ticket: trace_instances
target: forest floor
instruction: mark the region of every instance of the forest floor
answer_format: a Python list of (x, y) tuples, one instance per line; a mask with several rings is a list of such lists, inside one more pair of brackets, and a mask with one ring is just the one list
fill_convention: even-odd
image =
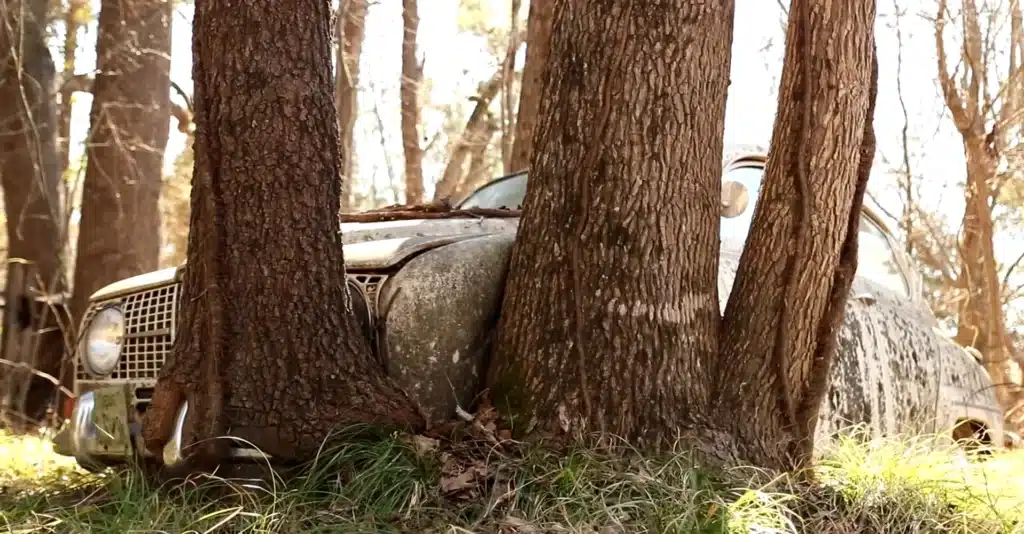
[(389, 437), (371, 442), (354, 442), (324, 451), (314, 463), (293, 479), (260, 486), (206, 476), (153, 489), (132, 469), (92, 475), (78, 469), (72, 460), (53, 454), (50, 444), (41, 438), (0, 436), (0, 531), (19, 533), (230, 532), (417, 532), (539, 534), (565, 532), (599, 534), (634, 532), (853, 533), (1024, 533), (1024, 451), (998, 452), (980, 459), (967, 457), (956, 449), (925, 438), (910, 442), (841, 440), (825, 452), (814, 470), (818, 483), (813, 487), (778, 477), (770, 480), (751, 472), (714, 473), (695, 468), (683, 453), (643, 458), (637, 455), (605, 455), (581, 449), (557, 454), (529, 448), (464, 445), (453, 449), (424, 438)]

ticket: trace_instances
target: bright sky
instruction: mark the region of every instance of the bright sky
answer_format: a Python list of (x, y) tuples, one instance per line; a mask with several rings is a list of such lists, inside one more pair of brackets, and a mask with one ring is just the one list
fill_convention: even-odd
[[(935, 81), (936, 63), (931, 23), (915, 12), (901, 17), (904, 44), (902, 81), (910, 120), (911, 153), (915, 174), (927, 177), (928, 186), (919, 191), (919, 200), (946, 215), (954, 231), (964, 208), (962, 193), (955, 185), (963, 179), (965, 163), (960, 139), (948, 118)], [(371, 4), (361, 67), (360, 113), (356, 135), (359, 178), (364, 190), (372, 180), (381, 192), (389, 191), (389, 166), (394, 177), (400, 179), (402, 158), (399, 124), (398, 84), (400, 75), (401, 1), (380, 0)], [(766, 0), (737, 0), (732, 65), (732, 77), (727, 110), (726, 143), (767, 145), (770, 140), (784, 40), (779, 4)], [(425, 76), (431, 84), (430, 102), (435, 105), (464, 100), (475, 93), (476, 85), (494, 73), (495, 61), (480, 37), (457, 33), (456, 18), (459, 0), (430, 0), (430, 9), (420, 9), (419, 48), (425, 59)], [(880, 67), (879, 92), (875, 121), (880, 157), (876, 158), (877, 171), (870, 184), (871, 193), (889, 210), (898, 214), (900, 201), (894, 193), (895, 179), (884, 172), (897, 167), (901, 157), (902, 112), (896, 95), (896, 41), (892, 1), (879, 4), (877, 35)], [(191, 90), (191, 5), (178, 7), (173, 20), (172, 80)], [(94, 69), (95, 24), (81, 38), (76, 70), (84, 73)], [(80, 142), (87, 134), (90, 97), (79, 93), (74, 112), (73, 136)], [(1024, 240), (1018, 235), (1004, 235), (996, 246), (997, 254), (1004, 262), (1013, 260), (1024, 248)], [(172, 127), (165, 160), (169, 165), (184, 146), (185, 136)], [(492, 25), (507, 24), (508, 0), (491, 0)], [(439, 176), (444, 162), (425, 161), (426, 177)], [(423, 133), (435, 131), (440, 118), (425, 112)], [(374, 104), (379, 109), (385, 130), (383, 136), (371, 111)], [(932, 11), (932, 3), (903, 0), (903, 4)], [(524, 19), (529, 6), (523, 5)]]

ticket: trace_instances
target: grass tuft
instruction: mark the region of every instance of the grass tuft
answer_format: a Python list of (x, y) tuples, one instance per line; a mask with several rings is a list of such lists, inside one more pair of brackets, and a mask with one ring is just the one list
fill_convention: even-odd
[(483, 443), (442, 446), (429, 438), (385, 435), (369, 439), (342, 434), (323, 448), (318, 457), (289, 478), (263, 483), (204, 475), (154, 488), (139, 471), (128, 469), (93, 475), (77, 470), (71, 460), (55, 456), (44, 439), (0, 436), (0, 529), (12, 532), (257, 532), (304, 533), (415, 532), (535, 534), (565, 532), (597, 534), (628, 532), (685, 533), (872, 533), (1024, 533), (1024, 452), (996, 452), (982, 459), (967, 456), (949, 443), (927, 438), (865, 441), (856, 437), (841, 438), (823, 453), (814, 473), (819, 483), (812, 485), (779, 477), (757, 486), (695, 466), (683, 450), (654, 457), (632, 453), (610, 454), (579, 448), (558, 452), (528, 447), (498, 447)]

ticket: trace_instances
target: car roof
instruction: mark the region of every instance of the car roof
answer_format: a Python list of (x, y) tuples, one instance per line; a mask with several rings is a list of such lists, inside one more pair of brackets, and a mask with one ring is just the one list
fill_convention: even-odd
[[(723, 155), (723, 166), (725, 170), (746, 166), (763, 166), (767, 163), (768, 151), (758, 145), (735, 144), (727, 147)], [(880, 215), (880, 211), (871, 199), (865, 198), (862, 207), (862, 214), (867, 217), (888, 235), (893, 235), (890, 226)], [(523, 170), (501, 176), (490, 181), (479, 187), (463, 199), (460, 203), (471, 197), (478, 189), (503, 181), (519, 177), (528, 174), (528, 170)]]

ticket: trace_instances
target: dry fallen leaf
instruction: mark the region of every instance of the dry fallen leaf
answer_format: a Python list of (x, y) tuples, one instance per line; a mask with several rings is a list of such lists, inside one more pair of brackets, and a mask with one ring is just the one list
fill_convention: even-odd
[(538, 534), (542, 532), (539, 528), (523, 519), (509, 515), (500, 521), (500, 526), (503, 527), (503, 531), (509, 532), (508, 529), (517, 534)]

